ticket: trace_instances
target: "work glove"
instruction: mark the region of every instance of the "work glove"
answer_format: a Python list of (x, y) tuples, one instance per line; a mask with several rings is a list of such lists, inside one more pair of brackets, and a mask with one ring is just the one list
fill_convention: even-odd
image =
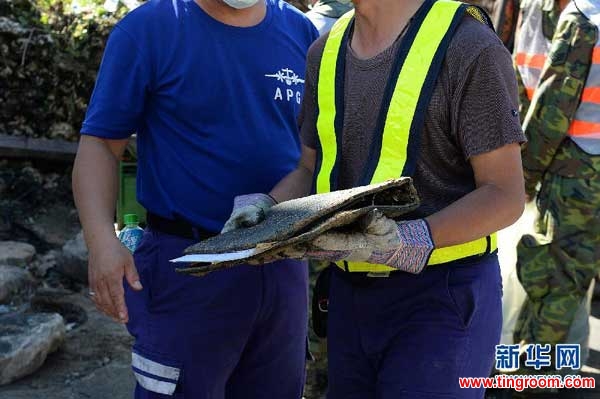
[(259, 193), (235, 196), (233, 210), (229, 218), (222, 229), (221, 233), (223, 233), (241, 228), (254, 226), (264, 220), (269, 209), (277, 203), (270, 195)]
[(433, 250), (434, 246), (427, 222), (422, 219), (397, 222), (384, 216), (380, 211), (376, 210), (366, 215), (361, 222), (361, 231), (348, 233), (337, 231), (328, 232), (318, 237), (304, 247), (285, 248), (279, 253), (294, 258), (315, 259), (329, 261), (338, 261), (342, 260), (386, 265), (396, 269), (415, 274), (420, 273), (426, 265)]

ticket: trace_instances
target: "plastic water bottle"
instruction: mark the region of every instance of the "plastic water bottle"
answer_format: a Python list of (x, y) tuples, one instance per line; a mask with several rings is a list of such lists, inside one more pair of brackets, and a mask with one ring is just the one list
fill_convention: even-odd
[(121, 231), (119, 235), (119, 239), (123, 245), (129, 249), (133, 253), (137, 247), (142, 238), (144, 231), (138, 224), (139, 222), (138, 216), (135, 214), (125, 214), (124, 217), (125, 227)]

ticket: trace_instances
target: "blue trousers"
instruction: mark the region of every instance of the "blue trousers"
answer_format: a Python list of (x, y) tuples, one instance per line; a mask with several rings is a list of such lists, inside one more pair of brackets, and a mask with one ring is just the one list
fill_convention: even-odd
[(307, 326), (307, 265), (297, 261), (283, 261), (261, 266), (239, 266), (199, 278), (175, 273), (175, 265), (168, 260), (179, 256), (193, 241), (147, 229), (134, 257), (144, 290), (136, 292), (126, 287), (126, 302), (131, 316), (127, 328), (135, 338), (132, 357), (132, 368), (137, 381), (135, 399), (175, 398), (198, 399), (300, 399), (303, 390)]
[(459, 377), (488, 377), (494, 365), (495, 345), (499, 342), (502, 324), (501, 303), (501, 279), (497, 258), (495, 254), (471, 261), (459, 261), (443, 265), (427, 267), (419, 276), (396, 271), (387, 278), (365, 278), (362, 282), (350, 281), (343, 271), (336, 268), (332, 280), (328, 318), (329, 391), (327, 399), (412, 399), (483, 398), (483, 389), (459, 389)]

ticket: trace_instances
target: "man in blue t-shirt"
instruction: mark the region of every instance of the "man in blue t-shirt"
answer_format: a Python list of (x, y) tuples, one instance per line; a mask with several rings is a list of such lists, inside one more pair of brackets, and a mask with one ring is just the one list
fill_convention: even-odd
[[(311, 22), (282, 0), (151, 0), (127, 15), (112, 31), (82, 129), (82, 135), (73, 173), (74, 193), (90, 255), (89, 266), (90, 295), (100, 310), (126, 325), (135, 339), (131, 364), (137, 381), (136, 398), (157, 398), (170, 395), (192, 398), (300, 398), (303, 387), (307, 306), (306, 267), (297, 261), (288, 260), (267, 265), (239, 267), (198, 278), (177, 274), (169, 260), (181, 255), (185, 247), (219, 232), (234, 207), (242, 209), (249, 200), (247, 193), (269, 192), (279, 180), (295, 169), (301, 154), (296, 122), (303, 91), (306, 51), (318, 35)], [(117, 163), (132, 132), (137, 132), (138, 164), (137, 194), (139, 202), (147, 209), (148, 227), (133, 257), (114, 235), (113, 221), (117, 192)], [(266, 208), (275, 201), (266, 195), (260, 199)]]

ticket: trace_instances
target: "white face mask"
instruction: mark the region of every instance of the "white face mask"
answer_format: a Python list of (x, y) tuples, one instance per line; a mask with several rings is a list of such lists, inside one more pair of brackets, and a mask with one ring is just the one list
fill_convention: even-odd
[(243, 9), (251, 7), (258, 3), (259, 0), (221, 0), (225, 3), (231, 7), (238, 9)]

